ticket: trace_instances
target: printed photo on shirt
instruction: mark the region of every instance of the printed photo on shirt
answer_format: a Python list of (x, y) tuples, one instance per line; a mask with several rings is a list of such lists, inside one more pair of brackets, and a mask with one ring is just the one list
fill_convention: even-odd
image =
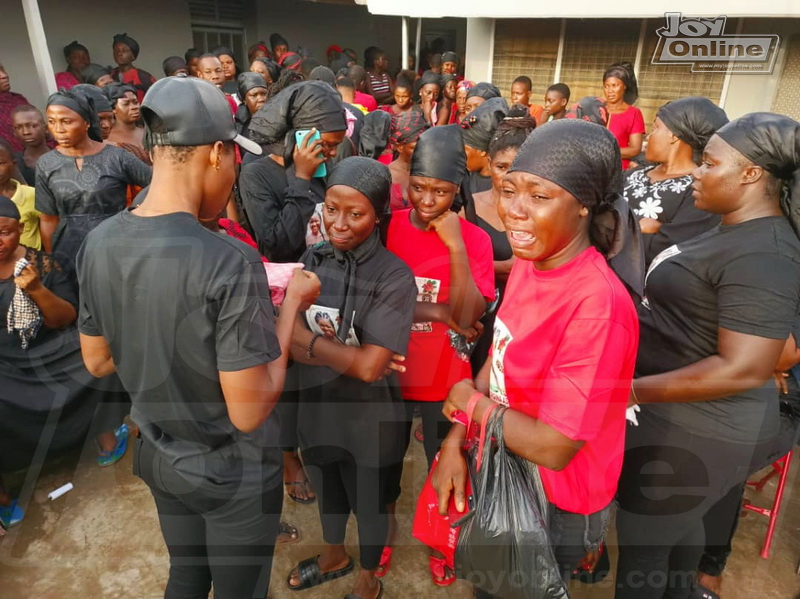
[[(341, 324), (341, 317), (338, 309), (324, 306), (312, 305), (305, 313), (306, 321), (310, 329), (313, 333), (321, 335), (325, 338), (335, 340)], [(351, 327), (344, 344), (351, 346), (360, 347), (360, 343), (352, 327)]]
[[(418, 290), (417, 302), (437, 303), (441, 285), (441, 280), (425, 277), (415, 277)], [(431, 322), (412, 323), (412, 332), (432, 332), (433, 328)]]
[(505, 382), (504, 361), (505, 354), (509, 345), (513, 340), (511, 333), (499, 317), (495, 319), (492, 351), (490, 356), (491, 365), (489, 391), (489, 395), (492, 400), (505, 406), (509, 405)]
[(328, 240), (328, 236), (325, 230), (322, 217), (323, 203), (320, 203), (316, 205), (314, 213), (313, 213), (310, 218), (307, 226), (306, 237), (305, 236), (307, 248), (317, 244)]

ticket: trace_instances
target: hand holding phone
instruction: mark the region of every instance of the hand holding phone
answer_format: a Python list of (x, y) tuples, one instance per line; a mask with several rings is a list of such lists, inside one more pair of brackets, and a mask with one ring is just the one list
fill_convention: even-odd
[(295, 165), (295, 173), (298, 178), (308, 180), (314, 178), (325, 177), (327, 173), (325, 162), (325, 157), (322, 150), (322, 142), (320, 133), (314, 127), (310, 130), (299, 130), (295, 132), (295, 138), (296, 144), (293, 157)]

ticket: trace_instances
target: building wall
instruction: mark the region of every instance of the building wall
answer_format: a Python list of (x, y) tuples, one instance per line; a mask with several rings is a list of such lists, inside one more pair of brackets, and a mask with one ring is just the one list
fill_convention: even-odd
[[(161, 61), (169, 55), (182, 55), (192, 42), (188, 5), (184, 0), (138, 0), (135, 5), (122, 7), (97, 0), (84, 0), (79, 4), (57, 0), (38, 0), (48, 45), (55, 72), (63, 71), (66, 65), (62, 48), (73, 40), (77, 40), (88, 48), (93, 62), (113, 66), (112, 41), (114, 34), (126, 32), (140, 43), (141, 51), (135, 64), (158, 77), (162, 76)], [(8, 70), (12, 81), (12, 90), (23, 94), (35, 105), (43, 108), (47, 96), (38, 83), (24, 16), (20, 0), (5, 0), (2, 7), (3, 34), (0, 38), (0, 59)]]
[(786, 41), (786, 57), (785, 66), (781, 74), (778, 90), (773, 103), (772, 110), (778, 113), (787, 115), (800, 121), (800, 34)]

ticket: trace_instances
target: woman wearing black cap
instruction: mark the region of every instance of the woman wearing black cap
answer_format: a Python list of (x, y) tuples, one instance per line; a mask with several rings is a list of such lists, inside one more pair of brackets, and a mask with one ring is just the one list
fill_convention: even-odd
[[(417, 280), (418, 294), (405, 372), (400, 373), (403, 396), (406, 401), (408, 440), (414, 408), (421, 410), (425, 453), (429, 468), (447, 431), (441, 408), (449, 390), (456, 382), (470, 376), (469, 343), (477, 334), (473, 327), (493, 299), (495, 290), (491, 243), (487, 234), (451, 211), (466, 165), (461, 129), (455, 125), (431, 128), (421, 135), (412, 156), (408, 195), (412, 208), (394, 213), (388, 228), (387, 247), (409, 265)], [(455, 574), (440, 554), (434, 553), (428, 558), (433, 582), (439, 586), (448, 586), (455, 581)], [(388, 498), (390, 506), (400, 495), (401, 462), (390, 482)], [(394, 537), (389, 536), (382, 570), (388, 569)]]
[[(609, 519), (622, 459), (627, 399), (635, 361), (638, 336), (637, 314), (626, 288), (607, 263), (625, 234), (614, 206), (622, 191), (618, 148), (609, 131), (590, 123), (560, 120), (534, 131), (522, 146), (503, 182), (499, 212), (517, 260), (509, 278), (505, 298), (495, 321), (492, 356), (474, 381), (461, 381), (451, 389), (443, 411), (452, 421), (455, 411), (470, 412), (477, 423), (496, 402), (509, 408), (502, 413), (506, 449), (538, 466), (549, 508), (550, 538), (563, 580), (568, 579), (588, 551), (597, 551)], [(464, 491), (466, 467), (461, 450), (467, 429), (455, 423), (445, 441), (432, 481), (439, 494), (439, 511), (444, 515), (452, 492), (459, 512), (466, 511)], [(484, 596), (499, 591), (486, 586)], [(564, 585), (554, 577), (552, 589)]]
[(268, 88), (262, 75), (258, 73), (249, 72), (240, 74), (237, 80), (237, 94), (242, 103), (237, 109), (235, 118), (241, 134), (247, 136), (249, 127), (250, 120), (255, 113), (265, 104), (268, 97)]
[(638, 219), (643, 236), (646, 264), (650, 263), (660, 252), (670, 246), (692, 238), (719, 224), (720, 216), (696, 208), (692, 196), (692, 174), (700, 160), (703, 149), (714, 132), (728, 122), (725, 112), (705, 97), (686, 97), (666, 104), (659, 110), (648, 138), (646, 153), (647, 160), (658, 164), (627, 171), (624, 177), (624, 195)]
[(36, 208), (41, 214), (41, 231), (44, 250), (53, 254), (67, 272), (72, 273), (75, 256), (87, 233), (105, 219), (125, 208), (127, 187), (131, 184), (143, 187), (150, 183), (151, 169), (129, 153), (119, 148), (103, 143), (93, 102), (71, 90), (50, 95), (46, 115), (48, 127), (59, 147), (39, 158), (36, 171)]
[(64, 72), (60, 72), (55, 74), (57, 89), (69, 89), (83, 82), (81, 71), (90, 64), (90, 58), (88, 49), (76, 40), (64, 47), (63, 51), (64, 57), (67, 63), (67, 68)]
[[(731, 122), (719, 129), (706, 146), (700, 167), (693, 172), (695, 207), (722, 216), (721, 224), (702, 235), (664, 250), (652, 263), (647, 276), (646, 301), (638, 308), (642, 334), (631, 400), (640, 404), (639, 426), (628, 428), (625, 461), (620, 481), (617, 527), (620, 546), (616, 599), (675, 597), (687, 599), (704, 545), (703, 515), (731, 488), (744, 481), (758, 435), (777, 431), (779, 418), (772, 375), (796, 319), (800, 289), (800, 253), (797, 175), (800, 164), (800, 124), (788, 117), (757, 112)], [(661, 492), (664, 487), (692, 489), (684, 493)], [(663, 468), (652, 468), (656, 462), (669, 469), (669, 480), (663, 478)]]
[(645, 128), (643, 116), (640, 110), (633, 105), (638, 98), (638, 87), (636, 78), (631, 63), (619, 63), (613, 65), (606, 70), (603, 76), (603, 91), (610, 117), (608, 128), (616, 138), (621, 149), (622, 169), (627, 169), (631, 158), (637, 156), (641, 151)]
[[(342, 102), (336, 91), (328, 85), (320, 82), (301, 82), (283, 90), (252, 116), (249, 129), (251, 136), (267, 148), (268, 155), (244, 164), (238, 181), (242, 212), (252, 228), (261, 253), (276, 262), (296, 262), (306, 249), (306, 235), (312, 232), (310, 221), (313, 214), (320, 211), (325, 194), (324, 180), (313, 176), (319, 166), (336, 156), (338, 145), (345, 139), (346, 123)], [(290, 498), (301, 503), (311, 503), (315, 497), (294, 449), (285, 451), (285, 485)], [(278, 406), (285, 424), (282, 431), (286, 433), (284, 447), (296, 448), (293, 422), (296, 417), (292, 402), (286, 399)], [(298, 147), (295, 142), (296, 130), (319, 131), (322, 139), (309, 143), (311, 133), (307, 135)]]
[(150, 73), (134, 66), (133, 63), (138, 57), (140, 50), (138, 42), (123, 32), (114, 36), (112, 45), (115, 63), (119, 66), (110, 72), (112, 77), (117, 82), (131, 85), (135, 88), (139, 102), (141, 103), (146, 92), (156, 80)]
[(437, 106), (441, 91), (441, 76), (431, 71), (426, 71), (422, 76), (415, 84), (417, 99), (417, 103), (416, 108), (421, 111), (430, 126), (435, 126), (438, 122), (438, 115)]
[(108, 139), (113, 129), (116, 119), (113, 106), (102, 88), (88, 84), (79, 84), (72, 88), (74, 92), (80, 93), (86, 97), (91, 97), (94, 103), (94, 107), (98, 118), (98, 124), (101, 132), (101, 136), (104, 141)]
[(468, 173), (465, 182), (471, 194), (488, 191), (492, 188), (492, 182), (489, 153), (489, 146), (497, 128), (506, 116), (508, 112), (508, 106), (504, 98), (491, 98), (479, 106), (462, 120), (460, 126), (463, 131), (464, 146), (467, 159), (466, 168)]
[[(387, 533), (385, 502), (388, 467), (402, 459), (405, 447), (404, 407), (397, 380), (392, 371), (403, 367), (392, 357), (406, 354), (416, 298), (416, 288), (412, 273), (404, 263), (381, 245), (378, 225), (388, 203), (391, 180), (387, 167), (365, 157), (350, 157), (338, 164), (329, 178), (322, 217), (331, 241), (308, 250), (301, 259), (307, 269), (319, 276), (322, 286), (318, 301), (305, 312), (304, 324), (295, 327), (291, 351), (302, 386), (299, 393), (298, 436), (303, 457), (319, 497), (319, 509), (326, 546), (320, 556), (302, 561), (289, 576), (288, 585), (293, 590), (309, 588), (352, 571), (353, 562), (344, 549), (346, 525), (351, 511), (357, 515), (361, 570), (349, 598), (373, 599), (382, 595), (382, 585), (375, 577)], [(331, 340), (318, 325), (318, 314), (328, 315), (335, 332)]]

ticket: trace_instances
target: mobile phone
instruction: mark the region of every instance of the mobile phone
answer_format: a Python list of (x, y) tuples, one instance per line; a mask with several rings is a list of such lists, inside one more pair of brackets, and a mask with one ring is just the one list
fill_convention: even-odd
[[(297, 147), (301, 147), (304, 140), (311, 130), (297, 130), (295, 133), (295, 139)], [(325, 177), (327, 174), (327, 169), (324, 161), (316, 170), (312, 177), (317, 178)], [(315, 133), (309, 138), (308, 142), (309, 146), (313, 142), (321, 139), (321, 135), (319, 131), (315, 131)]]

